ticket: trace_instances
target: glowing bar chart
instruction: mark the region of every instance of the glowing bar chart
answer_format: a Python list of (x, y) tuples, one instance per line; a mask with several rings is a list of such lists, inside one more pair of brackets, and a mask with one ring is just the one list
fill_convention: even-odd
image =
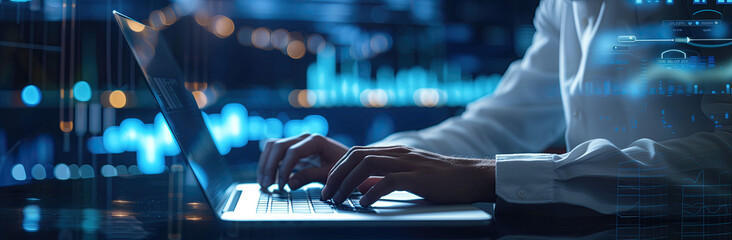
[(459, 66), (452, 66), (446, 63), (434, 62), (430, 68), (416, 67), (394, 71), (390, 66), (382, 66), (376, 69), (375, 79), (363, 77), (361, 72), (369, 73), (371, 69), (359, 69), (359, 64), (341, 64), (341, 73), (336, 73), (335, 47), (329, 46), (318, 53), (316, 62), (309, 66), (307, 72), (307, 90), (306, 97), (301, 98), (298, 105), (310, 107), (362, 106), (366, 107), (405, 106), (436, 107), (443, 106), (462, 106), (479, 98), (490, 94), (494, 91), (501, 78), (498, 74), (487, 76), (480, 75), (475, 78), (463, 75)]
[[(211, 133), (218, 151), (223, 155), (228, 154), (232, 148), (244, 147), (248, 141), (259, 141), (265, 139), (272, 139), (295, 136), (304, 133), (314, 133), (328, 135), (328, 121), (320, 115), (310, 115), (300, 120), (296, 119), (284, 122), (276, 118), (264, 118), (260, 116), (249, 116), (246, 108), (242, 104), (230, 103), (223, 107), (221, 113), (212, 114), (202, 113), (207, 126)], [(88, 149), (94, 154), (137, 152), (137, 161), (140, 171), (147, 174), (162, 173), (165, 168), (165, 156), (175, 156), (181, 152), (174, 138), (171, 131), (161, 113), (158, 113), (151, 124), (146, 124), (139, 119), (129, 118), (122, 121), (119, 126), (112, 126), (106, 129), (101, 137), (91, 137), (87, 143)]]

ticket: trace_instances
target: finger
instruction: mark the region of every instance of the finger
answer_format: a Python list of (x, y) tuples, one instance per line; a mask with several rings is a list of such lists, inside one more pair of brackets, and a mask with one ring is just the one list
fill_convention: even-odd
[[(333, 166), (328, 172), (328, 176), (330, 176), (333, 172), (336, 169), (346, 161), (344, 160), (351, 158), (352, 155), (360, 151), (365, 151), (370, 149), (373, 150), (385, 150), (394, 148), (396, 148), (392, 146), (382, 147), (372, 147), (358, 146), (354, 146), (347, 151)], [(324, 187), (321, 192), (321, 194), (325, 194), (326, 190), (327, 192), (327, 187)], [(326, 199), (322, 199), (320, 200), (324, 200)]]
[(399, 147), (388, 147), (386, 148), (362, 148), (354, 150), (347, 156), (338, 161), (341, 164), (336, 164), (330, 172), (322, 192), (322, 195), (324, 199), (332, 198), (335, 193), (338, 189), (338, 187), (343, 180), (354, 167), (362, 161), (364, 157), (371, 155), (386, 156), (390, 156), (397, 157), (403, 155), (405, 152), (403, 148)]
[(325, 185), (321, 193), (322, 199), (328, 199), (333, 197), (338, 189), (338, 187), (342, 181), (352, 169), (354, 167), (367, 155), (376, 155), (397, 157), (409, 152), (406, 148), (399, 146), (389, 146), (387, 147), (355, 147), (349, 150), (350, 154), (348, 154), (339, 160), (330, 171)]
[(340, 204), (345, 200), (355, 188), (373, 174), (380, 174), (407, 171), (414, 169), (414, 161), (402, 160), (395, 157), (370, 155), (364, 158), (351, 172), (349, 172), (342, 182), (334, 182), (340, 186), (334, 185), (331, 187), (337, 187), (338, 189), (332, 198), (335, 204)]
[(363, 194), (364, 194), (376, 184), (382, 180), (383, 180), (383, 176), (371, 176), (367, 179), (357, 187), (358, 191)]
[(286, 153), (287, 149), (291, 146), (295, 144), (303, 139), (308, 137), (310, 134), (303, 134), (298, 136), (278, 140), (273, 143), (270, 153), (264, 164), (263, 177), (263, 183), (264, 187), (268, 187), (275, 183), (278, 167), (283, 158)]
[(278, 166), (284, 155), (287, 149), (294, 144), (309, 136), (308, 134), (304, 134), (299, 136), (285, 139), (278, 140), (274, 143), (267, 159), (264, 164), (263, 177), (262, 187), (266, 188), (273, 184), (275, 180), (276, 171)]
[(305, 185), (314, 182), (322, 182), (326, 181), (325, 176), (327, 176), (328, 168), (308, 168), (297, 172), (293, 174), (291, 178), (289, 179), (288, 184), (291, 190), (295, 190), (300, 188)]
[[(331, 197), (335, 193), (335, 189), (328, 187), (328, 182), (333, 182), (337, 180), (331, 180), (331, 176), (337, 171), (335, 169), (344, 168), (343, 164), (347, 165), (346, 168), (350, 169), (369, 153), (372, 153), (372, 155), (376, 155), (376, 153), (380, 153), (389, 156), (393, 156), (400, 155), (398, 147), (369, 147), (357, 146), (351, 148), (345, 155), (338, 160), (330, 170), (328, 174), (328, 178), (326, 184), (321, 192), (321, 196), (323, 196), (323, 199), (327, 199)], [(339, 178), (336, 182), (340, 182), (343, 178)]]
[(393, 153), (407, 153), (410, 151), (406, 147), (402, 146), (379, 146), (375, 147), (359, 146), (355, 146), (350, 148), (348, 152), (341, 157), (338, 162), (336, 162), (331, 170), (330, 169), (329, 175), (331, 175), (335, 169), (337, 169), (344, 161), (350, 157), (355, 154), (360, 154), (364, 156), (365, 152), (378, 151), (389, 151)]
[(268, 157), (271, 151), (272, 146), (274, 142), (275, 141), (270, 141), (266, 142), (265, 146), (260, 155), (260, 157), (258, 162), (257, 179), (259, 185), (262, 186), (264, 168), (266, 160)]
[(293, 169), (301, 159), (313, 155), (319, 154), (323, 149), (325, 143), (323, 135), (313, 134), (296, 143), (289, 147), (286, 151), (278, 172), (278, 183), (279, 189), (283, 189), (288, 180)]
[(383, 179), (376, 184), (362, 197), (360, 201), (360, 205), (366, 207), (370, 206), (379, 199), (384, 196), (394, 191), (403, 190), (407, 190), (415, 184), (414, 177), (414, 173), (408, 172), (400, 172), (386, 175)]

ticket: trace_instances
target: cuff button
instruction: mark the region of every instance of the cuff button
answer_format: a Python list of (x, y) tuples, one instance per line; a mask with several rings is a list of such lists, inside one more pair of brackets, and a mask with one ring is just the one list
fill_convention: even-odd
[(518, 190), (516, 193), (517, 197), (520, 199), (525, 199), (527, 197), (528, 193), (524, 190)]

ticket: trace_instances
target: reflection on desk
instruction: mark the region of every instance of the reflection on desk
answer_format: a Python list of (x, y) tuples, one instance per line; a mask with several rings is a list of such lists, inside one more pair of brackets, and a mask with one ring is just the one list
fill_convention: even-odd
[[(214, 238), (225, 239), (312, 239), (316, 238), (355, 239), (453, 239), (457, 238), (476, 239), (509, 238), (527, 236), (566, 238), (616, 238), (615, 216), (584, 218), (538, 218), (534, 216), (495, 213), (495, 222), (487, 226), (475, 227), (414, 227), (374, 228), (347, 226), (339, 227), (325, 227), (311, 226), (307, 223), (250, 223), (222, 222), (216, 218), (187, 167), (174, 165), (164, 174), (69, 180), (64, 181), (50, 180), (25, 185), (0, 188), (0, 215), (3, 222), (0, 227), (4, 239), (210, 239)], [(492, 212), (492, 204), (478, 204), (482, 208)], [(674, 232), (670, 229), (667, 236), (673, 236)]]

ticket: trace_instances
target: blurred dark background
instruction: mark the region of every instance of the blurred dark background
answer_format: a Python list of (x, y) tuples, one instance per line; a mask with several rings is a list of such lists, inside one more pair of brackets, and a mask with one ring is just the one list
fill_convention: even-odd
[[(108, 150), (113, 141), (124, 141), (104, 135), (106, 130), (132, 118), (152, 126), (158, 110), (146, 87), (142, 74), (112, 17), (111, 10), (117, 10), (162, 32), (187, 78), (186, 85), (194, 94), (203, 112), (216, 115), (227, 104), (236, 103), (246, 107), (250, 121), (243, 129), (251, 131), (247, 146), (230, 148), (229, 162), (246, 172), (257, 161), (261, 139), (285, 137), (302, 132), (321, 132), (348, 145), (366, 145), (398, 131), (424, 128), (460, 113), (466, 103), (490, 93), (511, 61), (519, 59), (530, 43), (534, 30), (531, 23), (538, 0), (511, 1), (369, 0), (364, 1), (346, 0), (307, 1), (301, 0), (228, 0), (214, 1), (192, 0), (162, 1), (120, 0), (44, 0), (18, 1), (0, 0), (0, 174), (0, 185), (13, 185), (54, 178), (66, 179), (137, 174), (139, 158), (135, 149), (118, 152)], [(326, 61), (335, 61), (335, 76), (316, 66), (329, 66)], [(160, 156), (166, 165), (179, 160), (176, 156)], [(314, 118), (327, 120), (310, 122)]]

